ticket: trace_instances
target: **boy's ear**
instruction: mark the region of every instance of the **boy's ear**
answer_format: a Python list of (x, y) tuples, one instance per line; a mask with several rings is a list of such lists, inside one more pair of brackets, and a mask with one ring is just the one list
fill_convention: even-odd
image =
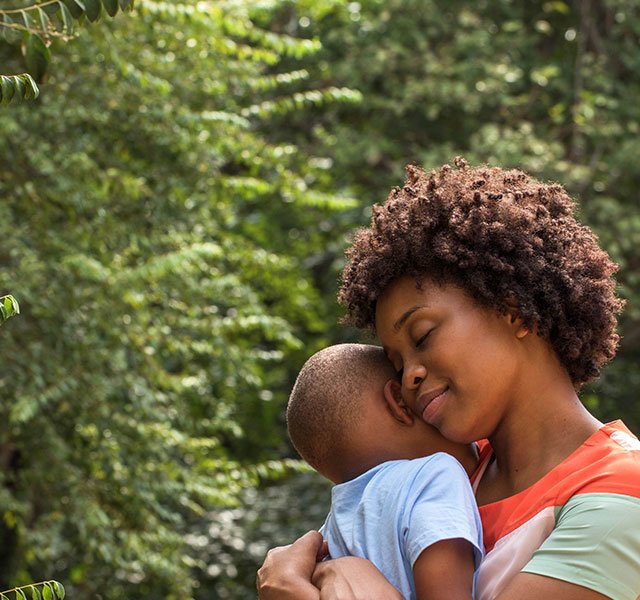
[(412, 425), (414, 421), (414, 417), (402, 399), (400, 383), (394, 379), (390, 379), (385, 384), (383, 393), (388, 409), (393, 417), (402, 424), (408, 425)]

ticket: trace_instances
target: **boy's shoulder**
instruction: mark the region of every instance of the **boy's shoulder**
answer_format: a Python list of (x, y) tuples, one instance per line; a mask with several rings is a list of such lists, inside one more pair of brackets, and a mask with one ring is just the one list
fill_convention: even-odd
[(451, 471), (461, 471), (464, 475), (464, 469), (458, 460), (449, 454), (442, 452), (437, 452), (428, 456), (411, 459), (407, 459), (393, 460), (385, 462), (372, 469), (376, 477), (390, 477), (400, 474), (405, 477), (411, 474), (416, 475), (422, 473), (429, 478), (437, 477), (441, 475), (451, 476)]
[(387, 461), (370, 470), (363, 495), (385, 494), (391, 497), (398, 497), (407, 498), (414, 495), (420, 495), (424, 489), (436, 486), (445, 488), (452, 485), (458, 480), (467, 486), (469, 480), (466, 472), (457, 459), (441, 451), (425, 457)]
[(438, 452), (428, 456), (412, 459), (402, 459), (386, 461), (375, 466), (352, 480), (334, 486), (332, 493), (333, 496), (345, 494), (363, 494), (367, 489), (388, 488), (395, 490), (415, 485), (425, 486), (434, 480), (442, 478), (450, 480), (458, 475), (468, 480), (468, 477), (462, 466), (456, 458), (444, 452)]

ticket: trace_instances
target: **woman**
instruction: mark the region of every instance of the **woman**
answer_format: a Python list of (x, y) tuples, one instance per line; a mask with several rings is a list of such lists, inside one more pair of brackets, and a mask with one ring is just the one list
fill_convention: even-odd
[[(582, 406), (576, 392), (614, 356), (617, 345), (616, 320), (623, 304), (615, 295), (614, 266), (591, 231), (574, 220), (574, 203), (559, 184), (541, 184), (518, 171), (469, 167), (459, 159), (455, 168), (446, 166), (428, 177), (417, 168), (409, 168), (406, 185), (393, 190), (384, 206), (375, 207), (371, 226), (356, 233), (338, 299), (347, 306), (347, 320), (357, 326), (374, 330), (402, 378), (403, 397), (416, 415), (438, 428), (450, 440), (465, 443), (480, 439), (480, 466), (472, 478), (483, 522), (486, 557), (477, 576), (476, 595), (479, 600), (537, 600), (541, 598), (636, 600), (640, 595), (640, 442), (619, 422), (603, 425)], [(397, 594), (366, 561), (352, 558), (314, 564), (321, 540), (311, 532), (289, 547), (271, 551), (257, 577), (261, 599), (305, 598), (308, 591), (325, 598), (398, 598)]]

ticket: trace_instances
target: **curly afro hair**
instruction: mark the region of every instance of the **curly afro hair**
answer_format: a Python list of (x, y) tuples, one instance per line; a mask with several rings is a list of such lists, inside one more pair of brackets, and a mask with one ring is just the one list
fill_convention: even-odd
[(618, 267), (598, 245), (596, 236), (589, 228), (578, 223), (574, 215), (575, 204), (561, 185), (536, 181), (523, 172), (483, 166), (471, 168), (462, 158), (456, 158), (454, 167), (447, 165), (427, 175), (418, 167), (408, 165), (405, 185), (392, 189), (384, 205), (375, 205), (370, 226), (356, 232), (352, 246), (347, 252), (348, 262), (343, 271), (338, 300), (348, 308), (344, 322), (375, 332), (375, 311), (377, 299), (392, 281), (406, 275), (415, 277), (418, 285), (424, 277), (458, 285), (479, 303), (502, 314), (507, 311), (507, 302), (515, 300), (525, 325), (550, 342), (576, 387), (598, 376), (603, 365), (614, 357), (619, 340), (616, 330), (617, 318), (625, 303), (616, 296), (614, 274)]

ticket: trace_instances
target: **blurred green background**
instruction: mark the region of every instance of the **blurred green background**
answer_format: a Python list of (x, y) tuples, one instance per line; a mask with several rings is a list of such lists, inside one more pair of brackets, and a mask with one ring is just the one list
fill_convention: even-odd
[[(524, 1), (388, 0), (252, 0), (181, 2), (137, 0), (133, 11), (81, 26), (75, 39), (52, 41), (52, 60), (36, 101), (0, 106), (0, 294), (12, 293), (22, 308), (0, 331), (0, 589), (41, 579), (57, 578), (73, 599), (241, 599), (254, 597), (254, 574), (267, 549), (321, 523), (328, 504), (328, 486), (299, 464), (285, 437), (283, 408), (297, 370), (311, 353), (328, 343), (361, 339), (357, 332), (341, 327), (334, 293), (351, 231), (368, 222), (372, 203), (384, 201), (390, 187), (402, 182), (405, 163), (435, 168), (461, 154), (470, 161), (521, 167), (542, 179), (561, 181), (579, 202), (580, 214), (619, 264), (620, 292), (629, 302), (620, 326), (623, 339), (618, 358), (581, 397), (603, 421), (621, 417), (634, 432), (640, 432), (640, 254), (640, 6), (636, 0)], [(0, 73), (13, 74), (25, 71), (19, 39), (3, 39), (0, 28)], [(17, 4), (0, 0), (0, 10)]]

